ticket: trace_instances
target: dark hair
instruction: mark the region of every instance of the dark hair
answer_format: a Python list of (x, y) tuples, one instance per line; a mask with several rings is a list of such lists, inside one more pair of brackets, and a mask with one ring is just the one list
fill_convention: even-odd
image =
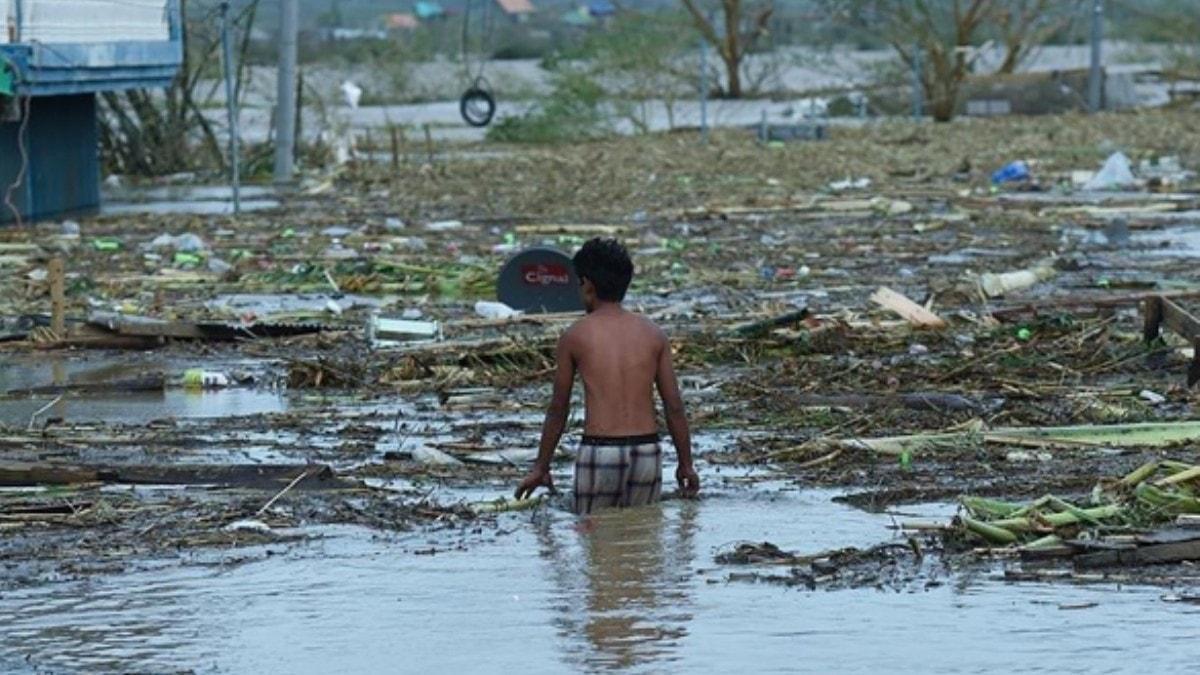
[(633, 264), (625, 247), (617, 239), (596, 237), (586, 242), (573, 257), (573, 265), (580, 280), (589, 279), (595, 287), (597, 297), (602, 301), (617, 302), (623, 301), (633, 275)]

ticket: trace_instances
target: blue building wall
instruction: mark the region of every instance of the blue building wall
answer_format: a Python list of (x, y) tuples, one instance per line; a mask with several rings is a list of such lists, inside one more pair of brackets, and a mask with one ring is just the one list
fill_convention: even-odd
[[(17, 140), (22, 126), (20, 122), (0, 123), (0, 202), (9, 187), (17, 180), (23, 164), (25, 168), (23, 182), (12, 191), (12, 201), (21, 214), (22, 220), (34, 220), (96, 211), (100, 204), (100, 173), (95, 94), (66, 95), (30, 98), (28, 123), (25, 130), (25, 152), (23, 157)], [(0, 209), (0, 222), (15, 221), (15, 216), (5, 203)]]
[(171, 38), (165, 41), (64, 44), (45, 45), (37, 42), (0, 45), (0, 66), (12, 71), (15, 97), (4, 101), (25, 111), (25, 100), (29, 101), (29, 114), (24, 134), (27, 153), (23, 158), (18, 143), (22, 122), (0, 122), (0, 224), (17, 220), (3, 198), (24, 167), (24, 180), (11, 193), (23, 222), (60, 217), (67, 214), (95, 211), (100, 205), (100, 170), (96, 92), (169, 87), (183, 59), (180, 2), (171, 0), (167, 4)]

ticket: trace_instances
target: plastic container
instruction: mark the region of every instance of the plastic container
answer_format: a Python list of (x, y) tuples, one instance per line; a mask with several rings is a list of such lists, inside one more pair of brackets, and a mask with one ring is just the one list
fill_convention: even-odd
[(214, 371), (208, 371), (198, 368), (185, 370), (183, 377), (183, 383), (185, 388), (192, 389), (209, 389), (224, 388), (229, 386), (230, 380), (226, 374)]
[(1011, 182), (1017, 182), (1029, 180), (1031, 177), (1028, 166), (1025, 161), (1017, 160), (1008, 164), (994, 172), (991, 177), (992, 183), (996, 185)]

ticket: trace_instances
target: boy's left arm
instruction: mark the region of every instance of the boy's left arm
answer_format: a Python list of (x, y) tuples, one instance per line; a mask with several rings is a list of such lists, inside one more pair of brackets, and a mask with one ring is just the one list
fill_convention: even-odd
[(551, 459), (565, 429), (570, 409), (570, 400), (575, 374), (575, 362), (572, 350), (572, 333), (568, 330), (560, 339), (556, 351), (556, 368), (551, 401), (547, 410), (543, 426), (538, 455), (533, 469), (521, 482), (515, 492), (515, 498), (522, 499), (530, 497), (539, 486), (545, 486), (554, 492), (550, 468)]

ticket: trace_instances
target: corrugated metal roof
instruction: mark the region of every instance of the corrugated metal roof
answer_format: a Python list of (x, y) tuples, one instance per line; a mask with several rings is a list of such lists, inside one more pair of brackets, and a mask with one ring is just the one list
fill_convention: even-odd
[(504, 12), (508, 14), (523, 14), (532, 13), (536, 11), (530, 0), (496, 0), (497, 3)]

